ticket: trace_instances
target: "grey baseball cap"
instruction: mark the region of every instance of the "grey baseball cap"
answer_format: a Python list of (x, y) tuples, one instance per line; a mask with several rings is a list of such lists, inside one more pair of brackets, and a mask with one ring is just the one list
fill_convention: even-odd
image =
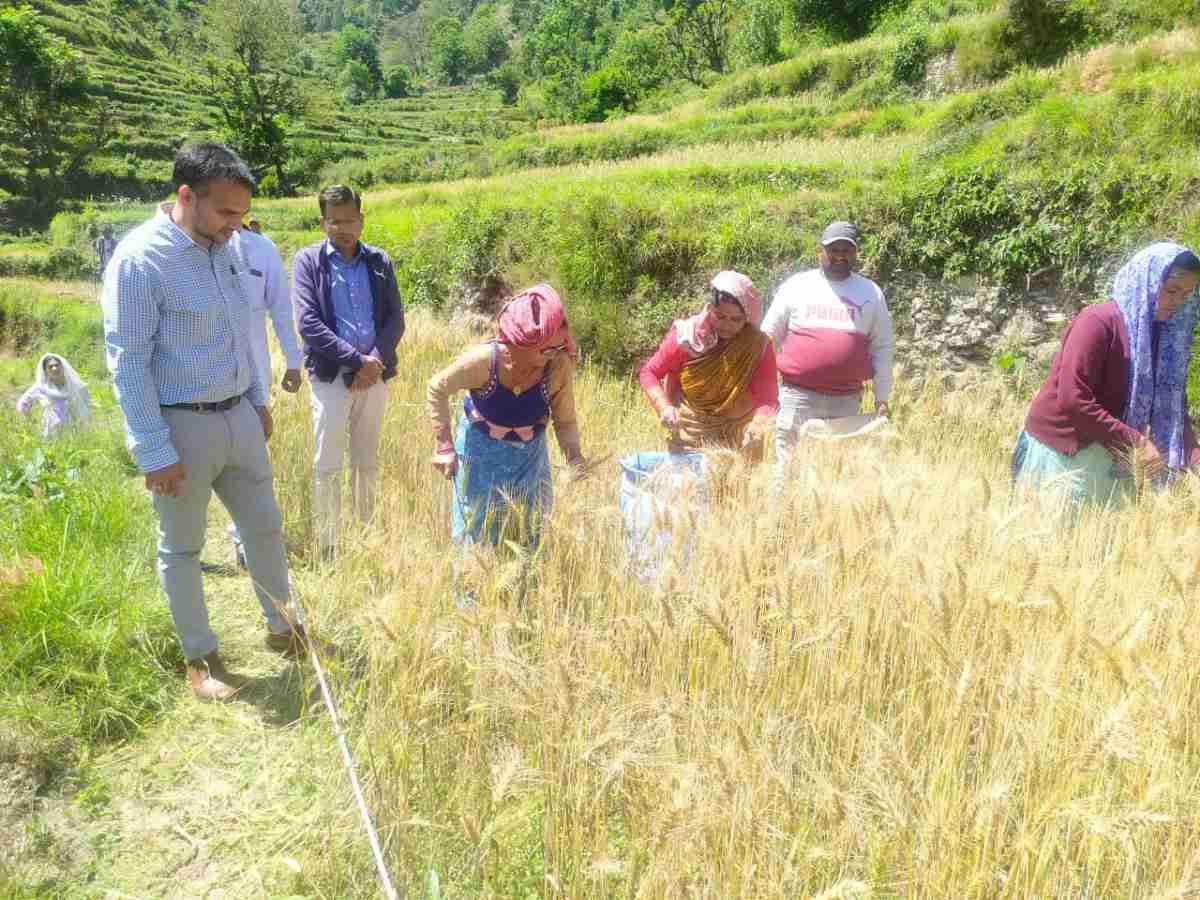
[(825, 228), (821, 236), (821, 246), (827, 246), (838, 241), (848, 241), (858, 248), (858, 232), (856, 227), (848, 222), (840, 221), (832, 223)]

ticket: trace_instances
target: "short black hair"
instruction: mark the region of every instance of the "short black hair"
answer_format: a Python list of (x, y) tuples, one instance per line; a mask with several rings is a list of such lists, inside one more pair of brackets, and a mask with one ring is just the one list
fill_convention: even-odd
[(246, 163), (235, 153), (226, 146), (216, 143), (207, 142), (182, 146), (174, 159), (173, 178), (176, 190), (185, 185), (200, 194), (207, 193), (207, 187), (212, 181), (223, 180), (240, 184), (253, 192), (256, 187), (255, 179)]
[(356, 208), (361, 212), (361, 199), (359, 194), (351, 188), (345, 185), (336, 184), (323, 188), (317, 197), (322, 217), (324, 217), (328, 206), (337, 205), (353, 202)]
[(1197, 254), (1190, 250), (1185, 250), (1176, 257), (1169, 270), (1167, 277), (1177, 272), (1187, 272), (1191, 273), (1200, 272), (1200, 258)]

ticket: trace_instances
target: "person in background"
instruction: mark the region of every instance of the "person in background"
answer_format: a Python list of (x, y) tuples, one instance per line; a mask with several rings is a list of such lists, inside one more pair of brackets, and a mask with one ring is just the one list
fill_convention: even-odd
[(105, 274), (102, 302), (107, 361), (125, 421), (130, 451), (143, 474), (159, 519), (158, 569), (187, 662), (187, 677), (195, 697), (225, 700), (237, 693), (219, 654), (205, 604), (199, 556), (205, 541), (208, 505), (214, 490), (229, 512), (243, 540), (249, 570), (267, 625), (267, 647), (294, 656), (310, 647), (302, 626), (293, 627), (283, 612), (291, 598), (280, 511), (275, 498), (266, 443), (274, 429), (265, 390), (253, 363), (249, 337), (250, 303), (239, 258), (228, 245), (249, 208), (255, 182), (246, 164), (224, 145), (204, 143), (181, 147), (172, 172), (178, 195), (121, 242)]
[(42, 437), (53, 437), (66, 427), (81, 425), (91, 418), (90, 395), (86, 385), (68, 361), (59, 355), (47, 353), (42, 356), (38, 363), (34, 382), (23, 394), (15, 405), (20, 413), (27, 414), (37, 402), (42, 408)]
[(856, 415), (860, 412), (865, 381), (873, 381), (876, 414), (886, 416), (893, 379), (894, 345), (892, 323), (883, 292), (876, 283), (856, 272), (859, 234), (853, 223), (835, 221), (822, 232), (818, 268), (795, 274), (779, 286), (761, 328), (772, 339), (778, 353), (778, 365), (782, 378), (779, 413), (775, 433), (775, 446), (781, 480), (795, 447), (802, 424), (810, 419), (832, 419)]
[(1137, 252), (1116, 274), (1110, 301), (1085, 307), (1068, 326), (1047, 377), (1033, 401), (1014, 450), (1012, 469), (1015, 482), (1033, 489), (1057, 491), (1069, 509), (1088, 503), (1120, 505), (1135, 494), (1134, 471), (1155, 483), (1166, 483), (1185, 468), (1200, 466), (1200, 453), (1187, 409), (1186, 385), (1190, 355), (1200, 309), (1195, 290), (1200, 279), (1200, 256), (1176, 242), (1156, 242)]
[[(560, 297), (550, 285), (538, 284), (509, 299), (499, 314), (495, 340), (468, 349), (429, 380), (427, 397), (434, 438), (433, 466), (455, 484), (452, 506), (452, 537), (459, 545), (497, 544), (509, 513), (516, 513), (526, 521), (525, 542), (532, 547), (540, 538), (540, 520), (548, 513), (553, 497), (546, 428), (552, 421), (563, 457), (578, 473), (584, 465), (572, 387), (575, 348)], [(457, 436), (452, 438), (450, 398), (459, 391), (466, 391)]]
[(676, 453), (719, 447), (741, 449), (752, 460), (761, 461), (764, 441), (779, 407), (775, 353), (770, 340), (759, 330), (763, 301), (749, 278), (733, 270), (718, 273), (709, 284), (711, 295), (699, 314), (674, 322), (654, 356), (640, 369), (640, 384), (669, 436), (668, 451)]
[(364, 222), (359, 195), (349, 187), (336, 185), (321, 190), (318, 199), (325, 239), (298, 252), (293, 263), (292, 297), (310, 379), (315, 440), (314, 503), (320, 554), (325, 563), (334, 559), (341, 505), (341, 477), (348, 433), (354, 510), (361, 522), (367, 523), (373, 514), (378, 468), (378, 446), (387, 397), (386, 381), (397, 373), (397, 346), (405, 330), (404, 312), (393, 266), (386, 252), (360, 241)]
[[(237, 230), (228, 245), (241, 261), (241, 269), (247, 276), (242, 284), (249, 294), (250, 308), (250, 351), (257, 374), (266, 391), (269, 403), (273, 378), (266, 320), (269, 313), (275, 335), (284, 356), (286, 369), (280, 385), (286, 393), (297, 393), (301, 383), (299, 346), (295, 329), (288, 282), (281, 256), (275, 244), (267, 237), (245, 226)], [(245, 569), (245, 553), (235, 525), (229, 527), (239, 566)], [(250, 223), (258, 222), (251, 216)]]
[(246, 228), (255, 234), (262, 234), (262, 228), (260, 222), (255, 215), (251, 215), (247, 222)]
[(97, 265), (98, 281), (103, 282), (106, 269), (114, 253), (118, 243), (113, 234), (113, 227), (109, 224), (105, 224), (102, 230), (101, 236), (94, 240), (93, 247), (97, 257)]

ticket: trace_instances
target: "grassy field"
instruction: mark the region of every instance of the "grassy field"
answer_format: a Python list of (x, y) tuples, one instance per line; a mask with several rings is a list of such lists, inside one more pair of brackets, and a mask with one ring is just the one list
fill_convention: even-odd
[[(614, 462), (580, 483), (560, 481), (544, 548), (531, 560), (510, 547), (467, 568), (481, 601), (472, 613), (454, 609), (447, 485), (429, 467), (423, 381), (471, 339), (415, 311), (389, 394), (378, 523), (366, 531), (347, 523), (341, 563), (332, 572), (308, 565), (311, 445), (307, 393), (278, 399), (272, 453), (298, 589), (313, 627), (347, 651), (331, 671), (395, 877), (410, 897), (1184, 897), (1195, 889), (1194, 728), (1198, 479), (1121, 512), (1087, 512), (1072, 530), (1008, 487), (1007, 457), (1033, 384), (983, 377), (963, 387), (900, 380), (894, 400), (896, 437), (870, 444), (809, 444), (799, 456), (785, 497), (767, 503), (768, 468), (752, 472), (718, 454), (722, 498), (693, 522), (690, 557), (677, 556), (659, 586), (641, 586), (626, 573)], [(116, 743), (91, 744), (67, 791), (54, 778), (0, 869), (7, 896), (151, 896), (376, 897), (373, 873), (327, 730), (303, 672), (261, 654), (250, 586), (231, 568), (222, 512), (213, 510), (208, 558), (215, 619), (236, 667), (255, 679), (248, 702), (221, 709), (192, 703), (166, 649), (144, 657), (151, 682), (117, 679), (156, 701)], [(86, 496), (113, 496), (132, 518), (126, 544), (98, 545), (91, 563), (134, 579), (126, 620), (164, 639), (163, 611), (150, 575), (152, 518), (110, 435), (96, 435)], [(596, 457), (661, 447), (653, 416), (630, 383), (585, 367), (576, 384), (586, 454)], [(55, 526), (24, 524), (2, 549), (4, 569), (33, 554)], [(11, 641), (3, 645), (4, 697), (17, 687)], [(46, 704), (74, 702), (76, 686)]]

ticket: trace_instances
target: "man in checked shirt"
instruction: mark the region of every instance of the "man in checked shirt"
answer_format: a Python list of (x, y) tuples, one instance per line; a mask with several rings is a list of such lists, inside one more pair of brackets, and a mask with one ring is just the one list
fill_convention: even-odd
[(121, 241), (106, 271), (102, 299), (108, 365), (126, 423), (129, 448), (144, 477), (159, 519), (158, 569), (187, 662), (187, 677), (193, 693), (201, 699), (229, 699), (236, 691), (220, 659), (204, 600), (199, 555), (205, 540), (207, 506), (214, 491), (228, 510), (242, 537), (248, 569), (267, 623), (266, 645), (281, 653), (299, 655), (307, 650), (307, 637), (298, 625), (294, 630), (280, 610), (290, 601), (287, 560), (266, 445), (273, 429), (266, 389), (254, 365), (249, 336), (250, 307), (242, 259), (226, 245), (249, 210), (255, 182), (245, 163), (221, 144), (197, 144), (180, 149), (172, 173), (178, 196)]

